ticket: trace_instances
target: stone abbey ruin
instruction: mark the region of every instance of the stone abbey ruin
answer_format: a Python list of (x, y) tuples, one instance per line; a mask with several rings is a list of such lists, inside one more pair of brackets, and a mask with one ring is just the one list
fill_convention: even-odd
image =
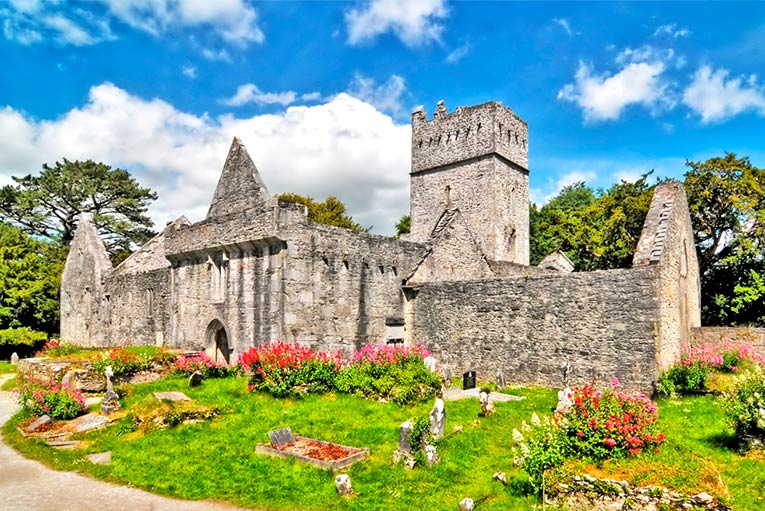
[(440, 103), (431, 121), (420, 108), (412, 115), (411, 234), (398, 239), (309, 222), (305, 206), (272, 197), (244, 146), (237, 138), (233, 141), (206, 218), (193, 224), (181, 216), (114, 269), (90, 219), (81, 218), (63, 273), (61, 291), (61, 339), (84, 345), (111, 346), (129, 338), (133, 343), (200, 350), (231, 361), (252, 345), (280, 340), (310, 345), (314, 349), (348, 352), (367, 343), (422, 343), (455, 372), (474, 370), (485, 380), (502, 370), (509, 383), (560, 386), (566, 374), (571, 384), (610, 381), (615, 375), (626, 385), (650, 390), (662, 364), (674, 360), (693, 327), (700, 327), (699, 274), (685, 192), (681, 183), (670, 181), (657, 186), (630, 269), (576, 272), (564, 254), (551, 254), (538, 266), (529, 266), (528, 125), (501, 103), (491, 102), (450, 112)]

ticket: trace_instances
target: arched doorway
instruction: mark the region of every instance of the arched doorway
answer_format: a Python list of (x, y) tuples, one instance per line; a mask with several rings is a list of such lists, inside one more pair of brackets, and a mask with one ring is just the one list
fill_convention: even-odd
[(228, 336), (224, 326), (219, 320), (212, 320), (207, 328), (206, 337), (206, 351), (209, 357), (216, 361), (224, 361), (230, 364), (231, 350), (229, 344)]

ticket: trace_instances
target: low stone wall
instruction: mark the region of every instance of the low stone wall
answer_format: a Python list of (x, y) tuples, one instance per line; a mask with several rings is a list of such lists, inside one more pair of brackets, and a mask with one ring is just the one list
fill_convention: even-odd
[[(68, 373), (72, 373), (70, 377), (74, 383), (75, 388), (87, 393), (100, 393), (106, 391), (106, 379), (104, 375), (94, 371), (90, 362), (83, 360), (54, 360), (42, 357), (20, 360), (17, 369), (17, 375), (20, 380), (32, 380), (54, 382), (60, 383)], [(117, 385), (143, 383), (156, 380), (161, 377), (160, 373), (152, 371), (143, 371), (138, 373), (118, 375), (113, 378), (113, 383)]]
[(696, 347), (706, 344), (710, 344), (714, 346), (721, 346), (727, 342), (734, 345), (746, 344), (752, 346), (755, 352), (765, 356), (765, 328), (743, 327), (701, 327), (692, 329), (691, 340), (691, 346)]

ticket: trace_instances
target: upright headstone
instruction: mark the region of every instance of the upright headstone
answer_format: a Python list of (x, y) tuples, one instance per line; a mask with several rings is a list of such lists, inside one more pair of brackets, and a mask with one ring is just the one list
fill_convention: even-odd
[(353, 491), (350, 478), (347, 474), (340, 474), (335, 477), (335, 483), (337, 491), (340, 496), (349, 496), (353, 494)]
[(487, 417), (495, 413), (495, 408), (491, 398), (486, 392), (481, 392), (479, 397), (480, 397), (481, 408), (483, 416)]
[(61, 384), (62, 388), (69, 390), (74, 390), (75, 386), (75, 370), (70, 370), (62, 377)]
[(189, 380), (189, 387), (195, 387), (201, 385), (203, 377), (202, 373), (198, 371), (195, 371), (190, 375)]
[(476, 384), (476, 371), (468, 371), (463, 374), (463, 390), (467, 390), (470, 389), (475, 388)]
[(402, 453), (411, 453), (412, 450), (411, 445), (411, 437), (413, 425), (410, 421), (406, 421), (400, 425), (400, 429), (398, 443), (398, 450)]
[(429, 355), (423, 359), (424, 366), (428, 368), (431, 373), (435, 373), (436, 371), (437, 361), (434, 357)]
[(290, 428), (286, 427), (268, 432), (269, 437), (272, 447), (279, 449), (295, 442), (295, 438)]
[(19, 357), (17, 353), (15, 352), (13, 352), (10, 359), (10, 363), (13, 364), (18, 364), (19, 361)]
[(444, 386), (448, 388), (451, 387), (452, 381), (452, 372), (449, 366), (448, 365), (444, 365), (443, 367), (442, 365), (442, 376), (444, 384)]
[(497, 373), (496, 378), (496, 382), (497, 388), (501, 390), (505, 388), (506, 386), (506, 381), (505, 376), (503, 371), (499, 370)]
[(445, 430), (445, 423), (446, 413), (443, 399), (438, 398), (435, 402), (434, 406), (429, 415), (430, 425), (430, 432), (436, 438), (444, 436)]

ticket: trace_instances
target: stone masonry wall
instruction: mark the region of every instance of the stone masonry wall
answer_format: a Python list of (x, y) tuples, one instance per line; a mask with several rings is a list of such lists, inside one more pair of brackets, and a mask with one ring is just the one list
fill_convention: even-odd
[(694, 347), (698, 347), (704, 344), (710, 344), (714, 346), (723, 346), (727, 344), (735, 346), (748, 345), (752, 347), (757, 354), (765, 356), (765, 328), (745, 327), (711, 327), (706, 326), (693, 328), (691, 333), (690, 346)]
[(426, 242), (436, 222), (445, 209), (456, 208), (464, 215), (487, 257), (491, 260), (528, 264), (529, 240), (528, 193), (528, 129), (526, 124), (509, 109), (495, 102), (472, 107), (460, 108), (450, 115), (441, 103), (431, 122), (423, 111), (414, 112), (412, 120), (411, 226), (410, 240), (420, 242)]
[(456, 374), (469, 370), (477, 370), (479, 380), (492, 381), (497, 371), (502, 369), (509, 383), (562, 387), (565, 365), (570, 363), (570, 384), (607, 383), (616, 375), (625, 386), (650, 391), (657, 376), (654, 336), (659, 310), (655, 285), (657, 267), (643, 267), (636, 269), (545, 275), (480, 281), (430, 284), (408, 291), (407, 321), (412, 333), (411, 341), (425, 344), (438, 360), (449, 365)]

